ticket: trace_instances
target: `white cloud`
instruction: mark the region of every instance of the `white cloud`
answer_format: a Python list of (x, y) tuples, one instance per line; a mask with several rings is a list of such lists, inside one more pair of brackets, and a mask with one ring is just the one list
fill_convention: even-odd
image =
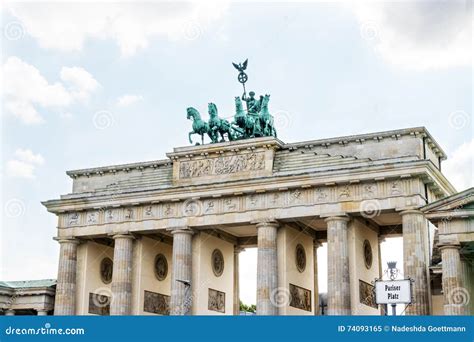
[(24, 123), (31, 124), (39, 123), (44, 121), (34, 106), (39, 105), (45, 107), (58, 107), (70, 105), (72, 99), (70, 95), (63, 86), (59, 83), (50, 84), (40, 73), (35, 67), (24, 62), (20, 59), (16, 57), (9, 57), (2, 68), (2, 72), (4, 79), (3, 91), (4, 91), (6, 109), (21, 119)]
[(27, 163), (41, 165), (44, 163), (44, 158), (39, 154), (34, 154), (31, 150), (27, 149), (20, 149), (22, 148), (15, 150), (15, 156), (20, 160)]
[(199, 32), (203, 31), (224, 14), (229, 5), (227, 1), (180, 2), (176, 3), (166, 1), (155, 3), (145, 2), (135, 3), (113, 3), (109, 2), (93, 3), (61, 3), (55, 2), (50, 4), (20, 3), (9, 4), (10, 13), (23, 23), (26, 32), (37, 40), (41, 47), (69, 52), (74, 51), (81, 51), (87, 39), (114, 39), (121, 50), (122, 55), (127, 56), (133, 55), (139, 50), (147, 47), (151, 38), (159, 36), (174, 40), (187, 39), (189, 23), (200, 28)]
[(361, 34), (385, 60), (394, 65), (408, 69), (420, 70), (464, 66), (470, 66), (472, 62), (472, 17), (472, 10), (466, 1), (451, 1), (377, 2), (353, 2), (351, 6), (355, 13), (360, 25)]
[(140, 95), (126, 95), (119, 97), (117, 101), (117, 106), (123, 107), (128, 106), (132, 104), (143, 100), (143, 97)]
[(461, 191), (474, 186), (474, 138), (472, 140), (461, 145), (456, 149), (453, 152), (443, 164), (442, 167), (443, 172), (451, 183), (455, 186), (458, 191)]
[(17, 160), (11, 160), (7, 161), (7, 174), (12, 177), (19, 178), (24, 178), (31, 179), (35, 178), (34, 173), (35, 167), (34, 165)]
[(25, 124), (35, 124), (42, 123), (44, 120), (38, 111), (37, 106), (50, 109), (56, 109), (68, 107), (77, 100), (84, 100), (88, 98), (93, 91), (97, 89), (99, 83), (85, 70), (78, 67), (63, 67), (61, 71), (61, 79), (70, 85), (66, 88), (61, 82), (49, 83), (43, 76), (37, 68), (23, 61), (17, 57), (13, 56), (8, 58), (2, 67), (2, 72), (4, 80), (3, 91), (5, 109), (17, 117)]
[(37, 166), (44, 164), (44, 158), (39, 154), (34, 154), (31, 150), (27, 149), (22, 149), (20, 148), (15, 151), (14, 155), (15, 159), (8, 160), (6, 164), (7, 173), (10, 177), (31, 179), (35, 178), (34, 172)]
[(99, 84), (94, 78), (91, 74), (84, 69), (79, 67), (63, 67), (60, 72), (60, 76), (63, 81), (71, 85), (71, 93), (73, 97), (81, 100), (85, 100), (89, 98), (90, 94), (99, 88)]

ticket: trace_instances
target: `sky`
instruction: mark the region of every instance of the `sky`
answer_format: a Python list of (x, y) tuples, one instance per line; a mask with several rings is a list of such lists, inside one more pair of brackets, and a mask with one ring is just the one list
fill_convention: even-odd
[[(71, 192), (72, 181), (65, 174), (66, 170), (149, 160), (163, 159), (174, 147), (187, 145), (191, 122), (186, 120), (186, 108), (192, 106), (205, 114), (208, 101), (216, 103), (222, 117), (233, 115), (233, 98), (243, 93), (231, 63), (249, 59), (247, 89), (260, 94), (271, 93), (270, 112), (274, 115), (279, 137), (284, 143), (420, 126), (426, 127), (449, 156), (442, 169), (458, 191), (473, 186), (474, 143), (472, 117), (472, 5), (470, 1), (452, 1), (289, 2), (278, 1), (248, 2), (211, 1), (178, 2), (152, 1), (40, 2), (3, 2), (1, 9), (2, 46), (1, 181), (2, 203), (0, 265), (0, 280), (56, 278), (59, 245), (52, 238), (56, 232), (56, 218), (39, 203)], [(242, 254), (241, 273), (242, 299), (247, 303), (255, 303), (256, 251), (250, 250)], [(401, 258), (400, 241), (388, 241), (382, 251), (385, 260)], [(320, 249), (320, 289), (326, 290), (325, 248)]]

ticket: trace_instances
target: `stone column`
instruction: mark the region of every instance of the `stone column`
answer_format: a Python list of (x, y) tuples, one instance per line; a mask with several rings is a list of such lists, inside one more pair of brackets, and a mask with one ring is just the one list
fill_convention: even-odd
[(318, 240), (314, 240), (313, 243), (313, 263), (314, 281), (314, 285), (313, 289), (314, 293), (314, 315), (320, 315), (319, 298), (318, 276), (318, 263), (317, 252), (318, 248), (322, 246), (322, 245)]
[(172, 260), (173, 266), (171, 284), (171, 288), (170, 311), (171, 315), (190, 315), (192, 308), (192, 239), (193, 231), (188, 228), (183, 228), (181, 229), (176, 229), (171, 231), (173, 238)]
[(9, 310), (6, 310), (4, 315), (7, 316), (15, 316), (15, 310), (11, 309), (7, 309)]
[(440, 246), (442, 265), (442, 285), (444, 297), (444, 315), (469, 315), (468, 305), (469, 295), (467, 289), (464, 287), (461, 262), (459, 253), (460, 245), (456, 244), (445, 245)]
[(48, 311), (46, 310), (36, 310), (37, 312), (37, 316), (46, 316), (48, 315)]
[(131, 315), (132, 309), (132, 265), (133, 244), (134, 236), (127, 234), (118, 234), (113, 236), (114, 242), (115, 242), (114, 251), (113, 270), (111, 287), (112, 297), (110, 307), (110, 315)]
[(77, 255), (77, 247), (79, 243), (78, 239), (68, 238), (56, 238), (60, 245), (60, 251), (58, 272), (55, 299), (54, 315), (76, 315), (76, 277)]
[(257, 224), (258, 244), (257, 278), (257, 315), (278, 315), (277, 301), (279, 296), (278, 291), (278, 269), (277, 246), (277, 235), (278, 223), (274, 222), (262, 222)]
[(234, 246), (234, 281), (233, 304), (233, 314), (235, 315), (239, 315), (240, 313), (240, 293), (239, 272), (239, 258), (240, 252), (244, 251), (244, 249), (238, 246)]
[(412, 284), (412, 296), (413, 300), (412, 304), (407, 306), (406, 315), (429, 315), (430, 311), (429, 298), (428, 299), (429, 290), (428, 288), (429, 284), (427, 270), (427, 258), (425, 249), (426, 245), (427, 233), (428, 228), (427, 223), (422, 212), (418, 210), (406, 210), (401, 212), (402, 219), (403, 239), (404, 271), (404, 276), (410, 278), (414, 281)]
[(336, 216), (326, 218), (327, 226), (328, 262), (328, 315), (351, 315), (350, 286), (348, 247), (348, 224), (349, 218), (346, 216)]

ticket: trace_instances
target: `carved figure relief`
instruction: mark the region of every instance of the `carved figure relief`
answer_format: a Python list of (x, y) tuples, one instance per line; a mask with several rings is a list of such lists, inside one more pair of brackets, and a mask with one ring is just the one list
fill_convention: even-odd
[(110, 258), (106, 257), (107, 258), (103, 258), (100, 264), (100, 275), (102, 282), (106, 283), (107, 284), (111, 283), (112, 279), (113, 269), (113, 262)]
[(146, 206), (144, 210), (145, 216), (150, 217), (154, 216), (153, 215), (152, 206)]
[(182, 179), (200, 177), (205, 176), (230, 174), (249, 171), (262, 170), (265, 166), (265, 157), (264, 153), (249, 153), (251, 154), (246, 154), (227, 156), (221, 156), (217, 158), (211, 158), (203, 160), (181, 161), (179, 169), (179, 177)]
[(328, 196), (325, 190), (321, 188), (317, 188), (316, 191), (316, 199), (319, 203), (319, 201), (324, 201), (326, 200)]
[(97, 223), (97, 213), (95, 212), (89, 212), (87, 216), (87, 223), (89, 224), (93, 224)]
[(224, 258), (222, 253), (219, 249), (215, 249), (212, 254), (211, 261), (212, 268), (213, 272), (216, 277), (220, 277), (222, 275), (224, 268)]
[(298, 270), (300, 273), (304, 272), (306, 265), (306, 255), (304, 247), (300, 244), (299, 243), (296, 247), (295, 252), (295, 258), (296, 266)]
[(205, 213), (213, 213), (215, 210), (215, 201), (213, 200), (211, 200), (207, 202), (206, 205)]
[(167, 217), (173, 216), (174, 214), (174, 208), (171, 203), (170, 205), (169, 203), (167, 204), (165, 204), (164, 211), (164, 215)]
[(394, 181), (391, 185), (390, 190), (391, 188), (391, 195), (400, 195), (402, 192), (400, 185), (398, 181)]
[(69, 225), (77, 225), (79, 222), (79, 214), (76, 212), (74, 212), (69, 215), (69, 222), (68, 220)]
[(307, 311), (311, 311), (311, 291), (309, 290), (290, 283), (289, 285), (290, 299), (290, 306), (293, 307), (303, 310)]
[(158, 314), (163, 315), (170, 315), (170, 296), (145, 290), (144, 293), (144, 311), (146, 312)]
[(365, 184), (363, 187), (363, 194), (364, 198), (371, 198), (376, 196), (376, 192), (377, 188), (375, 184)]
[(110, 315), (110, 307), (111, 297), (106, 295), (91, 293), (89, 293), (89, 302), (88, 313), (92, 314), (101, 315), (103, 316)]
[(225, 313), (225, 293), (220, 291), (209, 288), (208, 293), (208, 310), (210, 310), (218, 312)]
[(124, 217), (126, 220), (130, 220), (133, 219), (133, 209), (131, 208), (126, 208), (124, 213)]
[(236, 200), (233, 198), (228, 198), (224, 199), (224, 206), (226, 211), (235, 211), (237, 208)]
[(161, 253), (157, 255), (156, 255), (154, 263), (154, 271), (156, 278), (160, 281), (162, 281), (166, 279), (168, 272), (168, 265), (166, 257), (162, 254)]
[(375, 302), (375, 291), (374, 286), (368, 283), (361, 280), (359, 280), (359, 297), (360, 303), (374, 308), (378, 308), (378, 306)]
[(200, 215), (201, 211), (201, 202), (200, 202), (196, 200), (188, 200), (183, 204), (184, 208), (184, 215), (187, 216), (196, 216)]
[(351, 196), (350, 188), (349, 185), (347, 185), (343, 187), (342, 188), (339, 193), (339, 197), (342, 198), (347, 198)]
[(371, 246), (369, 241), (368, 240), (364, 240), (363, 247), (363, 252), (365, 265), (367, 269), (370, 269), (372, 265), (373, 259), (372, 247)]

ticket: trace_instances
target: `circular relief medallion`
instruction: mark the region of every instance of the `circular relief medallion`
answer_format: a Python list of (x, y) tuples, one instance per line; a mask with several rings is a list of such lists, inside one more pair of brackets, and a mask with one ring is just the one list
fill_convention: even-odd
[(154, 269), (156, 278), (160, 281), (162, 281), (167, 277), (168, 269), (168, 265), (166, 257), (162, 254), (159, 254), (155, 256)]
[(106, 284), (107, 284), (111, 283), (112, 279), (113, 267), (113, 261), (109, 258), (107, 257), (103, 259), (102, 260), (100, 264), (100, 272), (101, 280)]
[(224, 268), (224, 260), (222, 252), (218, 249), (215, 249), (212, 254), (212, 261), (211, 259), (213, 272), (214, 273), (216, 277), (218, 277), (222, 275)]
[(306, 255), (304, 247), (300, 244), (299, 243), (296, 247), (296, 266), (298, 270), (298, 271), (302, 273), (305, 269), (306, 265)]
[(369, 269), (371, 268), (373, 259), (372, 249), (369, 241), (367, 240), (365, 240), (363, 244), (363, 252), (365, 264), (366, 268)]

